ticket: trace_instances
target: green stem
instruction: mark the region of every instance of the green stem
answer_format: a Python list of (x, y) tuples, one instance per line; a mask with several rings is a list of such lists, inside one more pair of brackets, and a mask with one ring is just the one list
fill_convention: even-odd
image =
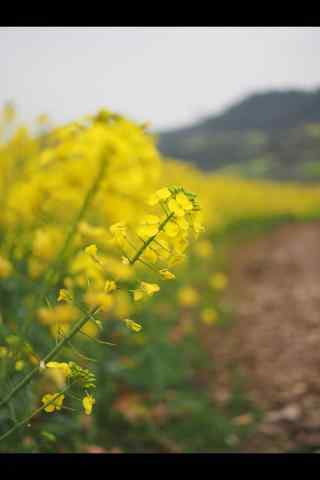
[(174, 215), (174, 213), (172, 213), (160, 224), (158, 232), (147, 240), (141, 247), (137, 252), (134, 257), (130, 260), (130, 264), (132, 264), (132, 265), (138, 260), (145, 250), (158, 235), (164, 228), (165, 226), (171, 219)]
[[(70, 331), (50, 352), (44, 357), (43, 362), (45, 363), (52, 359), (63, 347), (67, 343), (85, 324), (93, 315), (97, 313), (100, 307), (95, 307), (92, 311), (87, 314), (77, 322), (73, 326)], [(17, 384), (14, 388), (0, 403), (0, 408), (6, 405), (16, 393), (18, 393), (24, 386), (28, 384), (35, 375), (41, 370), (40, 365), (32, 370), (23, 378), (21, 382)]]

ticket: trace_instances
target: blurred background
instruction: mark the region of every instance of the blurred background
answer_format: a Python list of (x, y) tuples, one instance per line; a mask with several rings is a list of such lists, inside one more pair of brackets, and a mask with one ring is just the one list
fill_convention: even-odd
[[(174, 288), (164, 287), (160, 299), (154, 299), (140, 315), (144, 322), (144, 332), (128, 339), (121, 337), (115, 350), (98, 354), (96, 345), (83, 347), (88, 356), (98, 355), (97, 379), (100, 391), (95, 416), (76, 420), (68, 413), (59, 420), (43, 420), (32, 434), (13, 439), (6, 448), (13, 451), (172, 452), (254, 451), (258, 452), (317, 451), (320, 446), (320, 385), (319, 381), (320, 289), (320, 67), (317, 56), (320, 45), (320, 27), (1, 27), (0, 32), (0, 104), (16, 115), (18, 125), (28, 128), (36, 138), (39, 133), (35, 126), (42, 114), (47, 131), (105, 108), (128, 118), (139, 125), (145, 124), (159, 152), (162, 171), (155, 185), (181, 182), (198, 193), (204, 209), (206, 232), (194, 245), (188, 262), (180, 267)], [(65, 444), (58, 446), (39, 431), (44, 429), (59, 437), (63, 428)], [(2, 146), (11, 141), (7, 132), (2, 138)], [(25, 146), (20, 146), (19, 155), (23, 157)]]
[(315, 58), (320, 39), (319, 27), (69, 27), (3, 27), (0, 31), (0, 45), (2, 74), (0, 80), (0, 102), (12, 101), (18, 107), (20, 118), (29, 123), (41, 112), (48, 114), (53, 123), (67, 122), (105, 106), (136, 121), (149, 121), (152, 129), (159, 137), (159, 148), (164, 155), (183, 159), (205, 169), (239, 173), (246, 176), (260, 176), (281, 179), (298, 179), (311, 180), (318, 175), (317, 154), (312, 124), (307, 132), (300, 127), (319, 122), (319, 83), (320, 67)]

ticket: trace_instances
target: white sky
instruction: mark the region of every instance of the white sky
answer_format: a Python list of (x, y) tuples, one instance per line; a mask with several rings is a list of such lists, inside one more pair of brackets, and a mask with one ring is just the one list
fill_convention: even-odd
[(23, 119), (29, 121), (40, 113), (47, 113), (56, 122), (72, 120), (83, 114), (92, 113), (103, 106), (141, 121), (150, 121), (154, 128), (178, 126), (219, 110), (245, 94), (264, 89), (296, 87), (309, 88), (320, 87), (320, 27), (45, 27), (0, 27), (0, 105), (9, 100), (14, 101)]

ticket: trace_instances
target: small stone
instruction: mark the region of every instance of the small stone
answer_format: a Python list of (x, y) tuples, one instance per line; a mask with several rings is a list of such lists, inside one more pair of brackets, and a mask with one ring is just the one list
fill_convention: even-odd
[(301, 411), (300, 407), (296, 404), (291, 404), (287, 406), (281, 411), (282, 417), (282, 418), (287, 420), (294, 421), (298, 419), (301, 415)]

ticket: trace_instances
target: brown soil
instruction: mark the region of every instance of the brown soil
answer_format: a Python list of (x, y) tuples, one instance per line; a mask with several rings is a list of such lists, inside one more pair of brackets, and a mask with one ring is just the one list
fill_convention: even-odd
[[(230, 365), (236, 365), (246, 380), (249, 398), (264, 410), (265, 416), (258, 429), (239, 450), (249, 452), (283, 452), (293, 448), (311, 445), (320, 445), (320, 221), (307, 224), (288, 224), (263, 237), (239, 246), (232, 256), (229, 287), (227, 298), (233, 305), (235, 310), (231, 327), (226, 328), (206, 329), (204, 338), (216, 369), (212, 390), (215, 399), (222, 404), (227, 402), (232, 385)], [(243, 415), (243, 422), (250, 417)]]

